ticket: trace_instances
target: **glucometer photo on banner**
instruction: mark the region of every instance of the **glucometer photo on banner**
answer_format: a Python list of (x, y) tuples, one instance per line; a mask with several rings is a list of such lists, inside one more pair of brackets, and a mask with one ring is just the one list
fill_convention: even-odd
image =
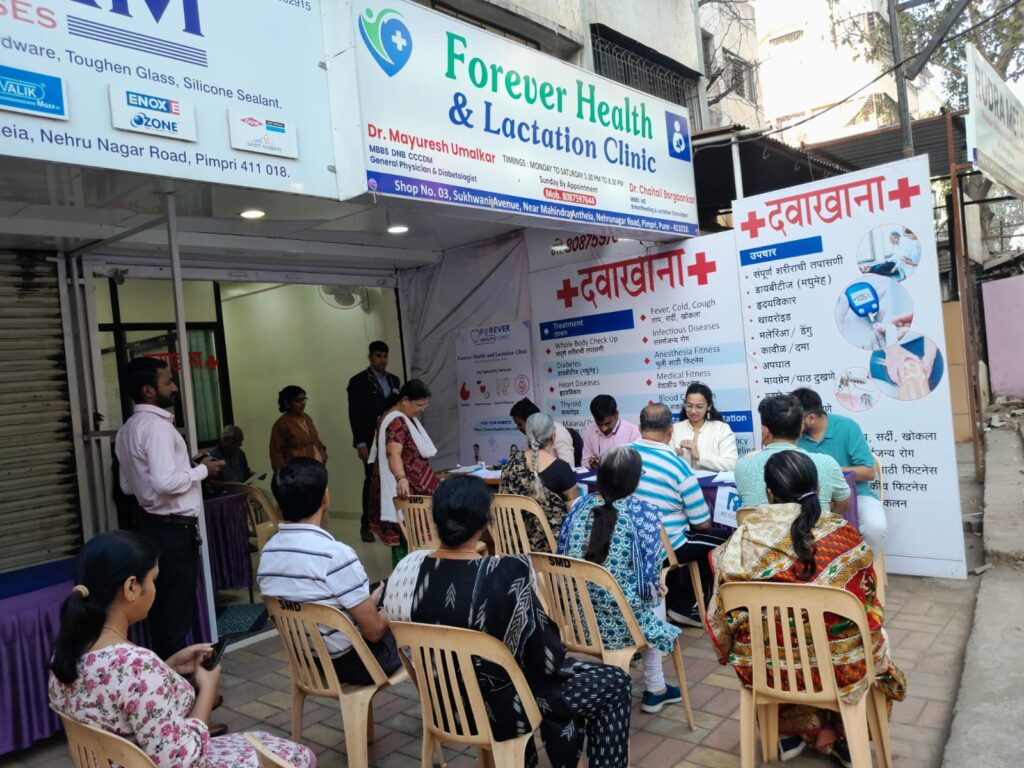
[(864, 275), (861, 279), (847, 285), (837, 299), (835, 309), (836, 324), (841, 334), (850, 344), (863, 349), (881, 350), (903, 339), (910, 331), (914, 316), (914, 309), (909, 293), (901, 284), (876, 275)]

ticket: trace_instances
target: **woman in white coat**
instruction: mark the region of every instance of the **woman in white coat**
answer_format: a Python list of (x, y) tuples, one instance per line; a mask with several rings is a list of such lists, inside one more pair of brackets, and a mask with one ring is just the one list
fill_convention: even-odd
[(674, 425), (670, 445), (692, 468), (713, 471), (733, 471), (738, 458), (736, 438), (732, 430), (714, 406), (713, 393), (706, 385), (694, 382), (687, 389), (679, 422)]

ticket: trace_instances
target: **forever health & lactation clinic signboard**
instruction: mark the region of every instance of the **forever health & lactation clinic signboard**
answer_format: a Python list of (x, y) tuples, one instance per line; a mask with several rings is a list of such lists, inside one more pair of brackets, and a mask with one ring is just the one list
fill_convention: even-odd
[(352, 3), (359, 96), (367, 167), (366, 185), (373, 192), (570, 222), (577, 225), (688, 236), (698, 234), (688, 113), (684, 107), (661, 101), (420, 6), (403, 1), (375, 2)]
[(0, 154), (186, 179), (337, 198), (339, 184), (332, 170), (334, 155), (326, 73), (320, 65), (325, 50), (320, 0), (289, 2), (278, 0), (63, 0), (44, 4), (22, 0), (0, 4)]

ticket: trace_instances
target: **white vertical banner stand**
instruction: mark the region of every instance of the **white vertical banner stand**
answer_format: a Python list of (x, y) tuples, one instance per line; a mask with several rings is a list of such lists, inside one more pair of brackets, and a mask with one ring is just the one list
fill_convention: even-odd
[[(753, 446), (742, 320), (736, 309), (737, 277), (734, 233), (724, 232), (648, 249), (634, 242), (619, 242), (592, 249), (589, 260), (531, 273), (531, 301), (535, 326), (533, 347), (539, 406), (557, 421), (582, 432), (591, 421), (589, 402), (598, 394), (613, 394), (621, 417), (636, 425), (643, 406), (659, 401), (668, 405), (676, 417), (681, 413), (686, 387), (693, 381), (704, 383), (713, 390), (717, 408), (735, 433), (741, 455)], [(530, 248), (540, 249), (544, 240), (537, 238)]]
[(526, 321), (513, 321), (457, 331), (455, 338), (456, 374), (458, 379), (459, 449), (460, 462), (466, 466), (479, 463), (494, 464), (509, 456), (512, 444), (521, 450), (525, 445), (524, 437), (517, 429), (509, 414), (513, 404), (523, 398), (533, 399), (534, 394), (530, 332), (530, 323)]
[(957, 469), (927, 156), (921, 156), (734, 202), (741, 306), (752, 403), (802, 387), (817, 390), (830, 413), (846, 415), (858, 424), (882, 467), (883, 479), (872, 484), (885, 504), (889, 531), (885, 546), (889, 571), (914, 575), (966, 578)]

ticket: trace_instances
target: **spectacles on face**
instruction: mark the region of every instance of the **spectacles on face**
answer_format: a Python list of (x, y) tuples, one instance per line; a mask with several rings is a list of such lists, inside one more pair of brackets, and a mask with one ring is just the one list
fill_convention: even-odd
[(306, 402), (309, 400), (308, 396), (303, 396), (294, 399), (293, 402)]
[(685, 410), (690, 411), (703, 411), (707, 409), (707, 404), (689, 403), (685, 403), (684, 406)]

